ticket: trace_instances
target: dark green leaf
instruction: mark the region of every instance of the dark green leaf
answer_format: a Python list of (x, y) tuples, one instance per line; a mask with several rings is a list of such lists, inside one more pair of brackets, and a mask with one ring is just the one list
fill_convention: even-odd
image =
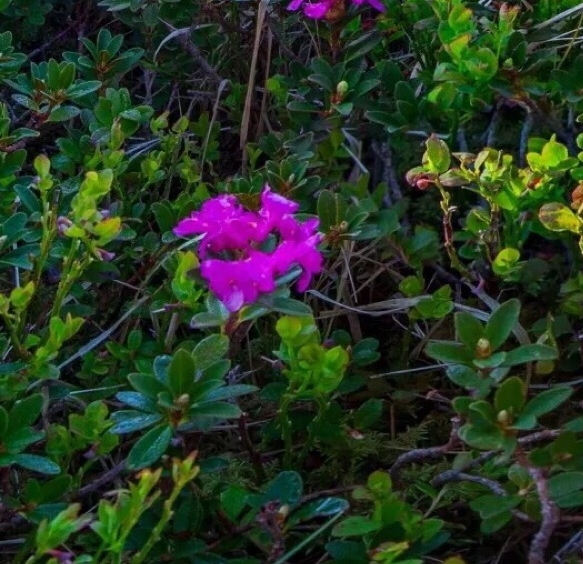
[(145, 396), (138, 392), (126, 391), (128, 392), (120, 392), (115, 395), (118, 400), (135, 409), (147, 412), (157, 412), (157, 402), (151, 398)]
[(155, 377), (149, 374), (133, 373), (128, 376), (128, 379), (133, 388), (145, 396), (152, 398), (156, 398), (158, 394), (167, 391), (167, 388)]
[(436, 360), (448, 363), (457, 363), (461, 364), (470, 362), (473, 358), (473, 354), (462, 344), (446, 341), (433, 341), (428, 343), (425, 349), (425, 353), (430, 357)]
[(573, 391), (572, 387), (559, 386), (539, 393), (532, 399), (527, 404), (522, 413), (522, 415), (537, 418), (557, 408), (563, 403), (572, 395)]
[(283, 505), (285, 504), (294, 507), (300, 502), (303, 494), (303, 483), (301, 477), (297, 472), (291, 471), (285, 471), (279, 473), (268, 485), (262, 497), (262, 504), (272, 501), (277, 501)]
[(469, 313), (465, 312), (457, 312), (454, 317), (455, 326), (457, 339), (469, 348), (474, 349), (479, 339), (482, 338), (484, 329), (482, 323), (475, 317)]
[(151, 465), (159, 459), (164, 454), (170, 443), (173, 433), (172, 428), (166, 425), (160, 425), (152, 429), (141, 438), (132, 448), (128, 456), (127, 465), (130, 470), (137, 470)]
[(58, 465), (47, 458), (35, 455), (27, 454), (16, 454), (12, 455), (6, 454), (0, 454), (0, 467), (13, 465), (14, 464), (31, 471), (35, 471), (44, 474), (59, 474), (61, 470)]
[(484, 330), (484, 337), (489, 341), (491, 349), (494, 351), (500, 347), (509, 337), (517, 323), (520, 311), (520, 301), (516, 299), (511, 299), (498, 307), (491, 315)]
[(377, 398), (371, 398), (363, 403), (359, 408), (354, 415), (354, 423), (356, 428), (360, 430), (367, 430), (381, 419), (383, 408), (383, 401)]
[(255, 386), (243, 384), (237, 384), (235, 385), (224, 386), (210, 392), (205, 395), (205, 401), (229, 400), (239, 396), (255, 392), (259, 389)]
[(51, 111), (50, 115), (46, 121), (49, 122), (60, 122), (67, 121), (78, 116), (80, 114), (80, 110), (78, 108), (71, 106), (60, 106)]
[(523, 381), (518, 377), (514, 376), (505, 380), (498, 388), (495, 395), (494, 404), (495, 410), (499, 412), (505, 410), (515, 415), (519, 414), (524, 406), (526, 401), (526, 387)]
[(229, 339), (224, 335), (216, 333), (201, 340), (195, 347), (192, 352), (192, 356), (194, 360), (197, 369), (203, 370), (215, 363), (224, 359), (228, 351), (229, 345)]
[(221, 493), (220, 498), (222, 507), (229, 518), (233, 521), (235, 521), (245, 507), (247, 498), (249, 493), (246, 489), (238, 485), (230, 485), (226, 490)]
[(114, 423), (113, 427), (110, 428), (110, 432), (118, 434), (122, 434), (136, 431), (144, 429), (158, 422), (162, 419), (162, 415), (158, 414), (144, 413), (140, 411), (132, 410), (124, 410), (115, 412), (111, 415), (111, 419)]
[(541, 360), (555, 360), (558, 356), (556, 349), (550, 346), (535, 343), (533, 344), (523, 345), (513, 350), (506, 353), (506, 358), (504, 362), (504, 366), (513, 366)]
[(331, 534), (335, 537), (349, 537), (356, 536), (360, 537), (377, 531), (382, 527), (382, 523), (375, 521), (363, 516), (352, 516), (338, 523), (333, 529)]
[(169, 389), (176, 398), (189, 391), (195, 379), (196, 367), (195, 362), (191, 354), (183, 349), (179, 349), (173, 356), (170, 364), (168, 368), (168, 381)]
[(203, 417), (206, 418), (217, 418), (221, 419), (236, 418), (240, 417), (242, 412), (237, 405), (225, 402), (216, 401), (216, 402), (203, 403), (194, 406), (190, 409), (189, 414), (191, 418)]
[(7, 430), (7, 435), (21, 428), (27, 427), (33, 424), (40, 415), (43, 403), (43, 398), (42, 394), (34, 394), (16, 403), (11, 409), (9, 417), (9, 424)]
[(292, 513), (287, 522), (287, 526), (293, 526), (303, 521), (306, 521), (318, 517), (334, 516), (347, 510), (350, 506), (349, 502), (346, 499), (329, 497), (315, 500), (304, 505)]
[(580, 495), (576, 495), (583, 489), (583, 472), (565, 472), (551, 477), (548, 481), (549, 494), (559, 507), (564, 508), (579, 506), (583, 503)]

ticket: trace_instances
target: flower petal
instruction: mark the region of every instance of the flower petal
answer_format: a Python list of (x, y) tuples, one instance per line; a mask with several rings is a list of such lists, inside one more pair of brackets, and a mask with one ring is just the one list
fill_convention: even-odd
[(321, 19), (326, 16), (326, 15), (331, 8), (335, 0), (326, 0), (324, 1), (304, 6), (304, 14), (308, 17), (314, 19)]

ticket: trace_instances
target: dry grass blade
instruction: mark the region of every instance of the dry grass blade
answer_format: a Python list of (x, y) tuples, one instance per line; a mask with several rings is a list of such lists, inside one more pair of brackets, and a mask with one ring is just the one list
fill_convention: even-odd
[(575, 6), (564, 11), (533, 27), (533, 29), (537, 30), (545, 28), (561, 22), (569, 18), (573, 17), (583, 11), (583, 2)]
[(258, 57), (263, 27), (267, 9), (267, 5), (265, 0), (260, 0), (258, 6), (255, 37), (253, 51), (246, 96), (244, 105), (240, 135), (240, 148), (243, 152), (243, 166), (245, 169), (246, 163), (244, 149), (248, 139), (252, 100), (254, 91)]

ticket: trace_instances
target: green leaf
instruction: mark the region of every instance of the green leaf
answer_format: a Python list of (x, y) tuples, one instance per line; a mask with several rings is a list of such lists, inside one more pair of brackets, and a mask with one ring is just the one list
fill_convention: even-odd
[(378, 531), (382, 527), (382, 523), (375, 521), (363, 516), (352, 516), (342, 521), (335, 526), (331, 533), (333, 537), (344, 537), (361, 536)]
[(455, 342), (443, 341), (434, 341), (428, 343), (425, 348), (425, 353), (430, 357), (441, 362), (452, 363), (459, 363), (461, 364), (471, 362), (473, 355), (464, 345)]
[(566, 472), (550, 477), (548, 483), (549, 493), (551, 497), (557, 504), (561, 508), (575, 507), (583, 504), (583, 500), (580, 494), (583, 484), (583, 472), (577, 471)]
[(430, 171), (439, 174), (446, 172), (449, 168), (451, 159), (449, 149), (446, 143), (442, 140), (435, 136), (431, 136), (426, 142), (426, 151), (425, 156), (428, 162), (422, 164), (428, 167)]
[(220, 494), (220, 498), (222, 509), (231, 520), (235, 521), (246, 506), (246, 501), (249, 493), (244, 487), (237, 485), (230, 485), (227, 489)]
[(351, 506), (347, 500), (340, 498), (335, 498), (330, 497), (315, 500), (304, 505), (297, 510), (293, 512), (287, 521), (287, 526), (290, 527), (302, 522), (319, 517), (326, 517), (336, 515), (347, 510)]
[(168, 386), (170, 390), (175, 397), (179, 397), (183, 394), (188, 393), (195, 379), (196, 367), (194, 359), (190, 353), (183, 349), (180, 349), (174, 353), (171, 363), (168, 368)]
[(518, 321), (521, 305), (519, 299), (511, 299), (498, 307), (491, 315), (484, 330), (484, 336), (489, 342), (493, 352), (507, 340)]
[(141, 438), (132, 448), (128, 456), (127, 465), (130, 470), (137, 470), (151, 465), (159, 459), (166, 451), (170, 443), (173, 433), (172, 428), (167, 425), (160, 425), (152, 429)]
[(303, 484), (301, 476), (297, 472), (291, 471), (283, 471), (278, 474), (267, 486), (264, 493), (261, 497), (262, 505), (270, 501), (277, 501), (283, 505), (288, 505), (292, 507), (296, 506), (300, 503), (303, 493)]
[(3, 443), (6, 451), (13, 454), (24, 451), (29, 446), (43, 439), (45, 435), (44, 431), (36, 431), (29, 427), (25, 427), (16, 430), (9, 434), (7, 433), (4, 438)]
[(573, 394), (573, 388), (565, 386), (559, 386), (539, 393), (527, 403), (521, 415), (527, 417), (532, 417), (537, 418), (554, 410), (567, 400)]
[(117, 399), (130, 407), (141, 411), (154, 413), (157, 412), (157, 404), (155, 400), (138, 392), (126, 391), (124, 392), (120, 392), (115, 395)]
[(71, 106), (60, 106), (51, 111), (50, 115), (46, 121), (49, 122), (62, 122), (67, 121), (78, 116), (82, 112), (77, 107)]
[(158, 413), (152, 414), (134, 410), (124, 410), (115, 412), (111, 416), (111, 420), (115, 423), (109, 430), (111, 433), (122, 434), (142, 430), (149, 427), (158, 422), (162, 419), (162, 415)]
[(212, 334), (199, 342), (192, 351), (192, 355), (197, 369), (203, 370), (215, 363), (222, 360), (227, 354), (229, 346), (229, 340), (225, 335), (219, 334)]
[(473, 448), (484, 450), (491, 450), (504, 448), (505, 438), (500, 430), (493, 426), (488, 428), (480, 427), (468, 424), (461, 427), (459, 431), (459, 435), (460, 439)]
[(544, 226), (549, 230), (558, 232), (563, 231), (569, 231), (574, 233), (578, 233), (581, 231), (582, 223), (575, 213), (566, 206), (560, 203), (550, 203), (542, 206), (539, 212), (539, 219)]
[(370, 475), (367, 480), (367, 487), (375, 496), (379, 498), (388, 496), (392, 490), (392, 480), (390, 474), (387, 472), (377, 470)]
[(356, 564), (367, 563), (370, 561), (364, 543), (352, 541), (332, 541), (326, 544), (326, 550), (330, 556), (334, 558), (333, 562), (339, 561), (340, 563), (351, 564)]
[(214, 402), (204, 403), (193, 406), (189, 411), (190, 418), (202, 417), (207, 418), (217, 418), (221, 419), (236, 418), (240, 417), (242, 412), (237, 405), (225, 402)]
[(101, 85), (101, 81), (84, 81), (69, 87), (67, 90), (67, 94), (70, 99), (78, 98), (94, 92), (99, 89)]
[(383, 408), (383, 401), (377, 398), (371, 398), (363, 403), (359, 408), (354, 415), (354, 424), (357, 429), (362, 430), (368, 429), (381, 419)]
[(157, 380), (164, 385), (168, 387), (168, 368), (172, 360), (172, 357), (167, 355), (157, 356), (154, 360), (153, 367), (154, 374)]
[(298, 316), (310, 316), (314, 314), (311, 307), (301, 301), (289, 298), (277, 297), (273, 299), (271, 310), (285, 315)]
[(535, 343), (533, 344), (523, 345), (513, 350), (506, 353), (506, 358), (504, 362), (504, 366), (513, 366), (541, 360), (554, 360), (559, 356), (555, 348), (550, 346)]
[(153, 376), (149, 374), (137, 373), (133, 373), (128, 376), (128, 379), (133, 388), (145, 396), (152, 398), (156, 398), (158, 394), (167, 391), (167, 388), (157, 379)]
[(501, 529), (512, 520), (513, 515), (511, 511), (504, 511), (506, 512), (501, 512), (491, 517), (482, 520), (482, 522), (480, 525), (480, 531), (486, 535), (491, 534)]
[(515, 508), (520, 504), (522, 500), (521, 496), (515, 495), (502, 496), (498, 495), (488, 494), (479, 497), (471, 501), (469, 505), (472, 510), (479, 512), (481, 519), (487, 519), (492, 517)]
[(243, 384), (235, 384), (233, 385), (224, 386), (210, 392), (205, 395), (205, 400), (207, 401), (228, 400), (257, 391), (259, 389), (255, 386)]
[(320, 221), (320, 229), (324, 232), (328, 232), (331, 227), (337, 226), (346, 219), (347, 205), (339, 194), (335, 194), (329, 190), (322, 190), (319, 195), (317, 205), (317, 210)]
[(516, 266), (520, 258), (520, 253), (517, 249), (511, 248), (503, 248), (498, 254), (492, 264), (492, 267), (495, 274), (502, 276), (509, 274)]
[(476, 371), (469, 367), (460, 365), (449, 366), (446, 372), (446, 374), (451, 381), (457, 385), (467, 389), (479, 389), (485, 380)]
[(498, 69), (498, 57), (489, 49), (484, 47), (471, 52), (472, 56), (463, 61), (470, 75), (476, 80), (486, 82), (493, 78)]
[(455, 328), (456, 332), (456, 338), (469, 348), (474, 349), (478, 341), (483, 335), (483, 324), (475, 317), (467, 312), (457, 312), (454, 317)]
[(9, 422), (7, 429), (7, 435), (19, 429), (27, 427), (33, 424), (40, 415), (43, 403), (43, 398), (42, 394), (34, 394), (16, 403), (10, 411)]
[(496, 411), (499, 412), (505, 410), (515, 415), (519, 414), (524, 406), (526, 401), (526, 387), (523, 381), (518, 377), (514, 376), (507, 379), (499, 386), (495, 393), (494, 406)]
[(44, 474), (58, 474), (62, 471), (58, 465), (47, 458), (35, 455), (27, 454), (16, 454), (12, 455), (6, 454), (0, 454), (0, 467), (13, 465), (17, 465), (28, 470), (38, 472)]

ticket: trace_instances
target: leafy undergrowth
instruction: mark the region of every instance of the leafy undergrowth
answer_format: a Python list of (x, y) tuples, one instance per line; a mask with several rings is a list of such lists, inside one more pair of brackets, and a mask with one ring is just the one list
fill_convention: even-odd
[(292, 1), (138, 0), (0, 0), (0, 561), (15, 563), (133, 564), (166, 562), (206, 564), (414, 564), (575, 563), (583, 558), (583, 422), (580, 373), (583, 360), (583, 60), (580, 53), (583, 4), (575, 1), (355, 0)]

